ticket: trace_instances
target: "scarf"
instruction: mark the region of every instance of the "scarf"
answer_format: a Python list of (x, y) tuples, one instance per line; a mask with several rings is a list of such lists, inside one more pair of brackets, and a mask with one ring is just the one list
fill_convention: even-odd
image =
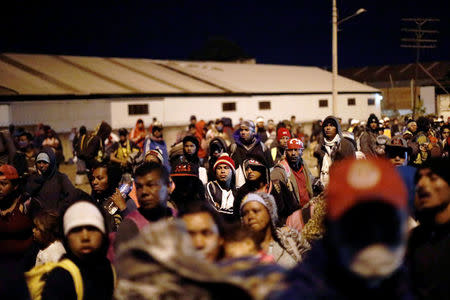
[(320, 174), (320, 179), (325, 188), (328, 184), (329, 180), (329, 169), (332, 163), (332, 160), (331, 155), (336, 151), (338, 146), (340, 142), (340, 137), (337, 133), (336, 136), (332, 139), (334, 140), (328, 141), (325, 137), (324, 140), (324, 147), (326, 151), (324, 157), (323, 156), (322, 166)]

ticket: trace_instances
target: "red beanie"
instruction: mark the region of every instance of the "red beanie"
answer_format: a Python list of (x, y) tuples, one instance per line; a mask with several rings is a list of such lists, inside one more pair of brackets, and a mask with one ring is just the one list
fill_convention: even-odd
[(233, 160), (227, 153), (222, 153), (224, 154), (221, 154), (215, 163), (213, 167), (213, 171), (215, 172), (216, 168), (219, 164), (225, 164), (229, 166), (233, 171), (234, 173), (235, 171), (235, 164)]
[(288, 129), (284, 128), (279, 128), (277, 132), (277, 140), (279, 140), (283, 137), (286, 136), (290, 138), (291, 138), (291, 135)]
[(360, 203), (377, 199), (393, 206), (400, 210), (407, 211), (407, 191), (403, 181), (393, 165), (386, 160), (378, 159), (359, 160), (347, 159), (333, 164), (330, 170), (330, 181), (327, 190), (328, 219), (333, 220), (337, 220), (351, 208)]

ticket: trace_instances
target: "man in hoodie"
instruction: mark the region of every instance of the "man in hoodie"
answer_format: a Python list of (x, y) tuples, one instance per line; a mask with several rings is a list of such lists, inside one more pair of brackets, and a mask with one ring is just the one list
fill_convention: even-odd
[(371, 114), (368, 119), (365, 131), (361, 135), (359, 140), (360, 146), (361, 151), (365, 154), (366, 157), (375, 157), (380, 156), (380, 152), (377, 143), (377, 138), (379, 130), (379, 121), (375, 114)]
[(225, 140), (219, 137), (215, 137), (210, 141), (209, 145), (209, 149), (208, 170), (208, 179), (209, 181), (213, 181), (216, 177), (215, 172), (213, 168), (217, 160), (222, 154), (227, 153), (228, 148)]
[(146, 138), (144, 144), (144, 156), (151, 150), (155, 150), (159, 149), (162, 154), (163, 158), (164, 166), (168, 169), (169, 173), (171, 169), (169, 159), (166, 142), (164, 141), (163, 134), (163, 127), (161, 122), (153, 122), (152, 127), (151, 131), (152, 131), (151, 135)]
[(49, 147), (45, 147), (36, 155), (36, 164), (37, 174), (31, 176), (27, 179), (26, 190), (30, 195), (34, 201), (37, 201), (40, 207), (46, 210), (59, 210), (63, 208), (74, 201), (77, 197), (76, 190), (69, 179), (66, 175), (58, 171), (56, 161), (55, 153), (53, 149)]
[(172, 165), (172, 171), (179, 163), (186, 162), (192, 164), (198, 168), (198, 175), (203, 184), (206, 185), (208, 180), (207, 172), (205, 168), (201, 166), (200, 160), (198, 156), (198, 151), (199, 153), (200, 146), (199, 142), (197, 138), (193, 136), (186, 136), (183, 140), (183, 155), (177, 160)]
[(328, 116), (322, 123), (322, 136), (314, 152), (314, 156), (319, 160), (320, 180), (323, 186), (327, 186), (329, 179), (329, 170), (332, 164), (347, 157), (355, 157), (355, 152), (356, 150), (351, 141), (343, 137), (342, 131), (338, 120), (333, 116)]
[(287, 147), (287, 143), (291, 137), (291, 134), (289, 130), (285, 128), (281, 127), (277, 130), (277, 138), (276, 136), (277, 141), (271, 149), (271, 153), (273, 160), (275, 164), (277, 163), (285, 157), (285, 151)]
[(269, 135), (268, 134), (266, 130), (264, 122), (264, 118), (261, 116), (260, 116), (256, 118), (257, 134), (262, 142), (265, 143), (267, 140)]
[(269, 168), (273, 167), (273, 160), (269, 149), (261, 141), (259, 137), (256, 133), (254, 124), (252, 120), (248, 120), (241, 123), (239, 129), (235, 132), (233, 136), (235, 141), (230, 147), (231, 158), (235, 161), (237, 172), (237, 186), (239, 187), (244, 184), (244, 171), (242, 167), (243, 162), (248, 158), (253, 157), (257, 157), (262, 160), (263, 164), (269, 167)]

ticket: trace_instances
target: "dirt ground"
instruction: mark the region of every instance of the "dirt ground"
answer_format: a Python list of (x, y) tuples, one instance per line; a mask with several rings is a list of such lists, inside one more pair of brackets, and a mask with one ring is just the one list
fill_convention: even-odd
[[(76, 165), (74, 164), (64, 164), (60, 165), (60, 172), (61, 172), (67, 175), (73, 184), (75, 185), (76, 167)], [(76, 187), (90, 194), (91, 193), (91, 189), (89, 183), (88, 185), (88, 180), (86, 175), (85, 180), (85, 184), (80, 185), (76, 185)]]

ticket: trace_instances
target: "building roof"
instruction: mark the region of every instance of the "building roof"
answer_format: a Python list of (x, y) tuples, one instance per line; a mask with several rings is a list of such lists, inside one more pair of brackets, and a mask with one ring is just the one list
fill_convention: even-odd
[[(10, 94), (27, 95), (102, 95), (153, 94), (235, 94), (302, 93), (331, 93), (331, 73), (316, 67), (208, 62), (174, 61), (143, 59), (90, 57), (55, 55), (2, 53), (0, 57), (0, 95)], [(339, 76), (337, 82), (339, 92), (374, 93), (380, 90), (344, 77)]]
[[(409, 64), (374, 66), (368, 66), (344, 69), (339, 70), (339, 74), (357, 81), (367, 83), (378, 88), (390, 87), (394, 84), (394, 87), (403, 86), (409, 86), (410, 80), (415, 77), (416, 65), (414, 62)], [(435, 85), (432, 78), (427, 73), (431, 74), (436, 80), (440, 81), (444, 85), (448, 84), (450, 73), (450, 61), (438, 61), (434, 62), (420, 63), (427, 72), (426, 72), (420, 67), (418, 67), (416, 80), (422, 85), (430, 84), (431, 85)]]

